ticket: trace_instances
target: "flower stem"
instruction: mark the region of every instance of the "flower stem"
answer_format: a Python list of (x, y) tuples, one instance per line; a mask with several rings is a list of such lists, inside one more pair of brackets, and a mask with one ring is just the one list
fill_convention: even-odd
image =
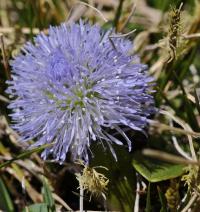
[(83, 187), (84, 186), (80, 185), (80, 203), (79, 208), (80, 210), (78, 211), (83, 212), (83, 196), (84, 192)]

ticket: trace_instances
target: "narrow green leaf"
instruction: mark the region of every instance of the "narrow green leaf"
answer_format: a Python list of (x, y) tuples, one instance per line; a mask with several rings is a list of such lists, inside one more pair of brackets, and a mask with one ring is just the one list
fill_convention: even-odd
[(122, 13), (123, 6), (124, 0), (120, 0), (119, 3), (116, 13), (114, 21), (114, 25), (117, 29), (119, 21), (119, 20)]
[(14, 208), (13, 203), (8, 192), (6, 187), (2, 179), (0, 177), (0, 209), (5, 211), (12, 212), (14, 211)]
[(53, 144), (47, 144), (43, 145), (34, 149), (28, 150), (20, 154), (12, 159), (5, 162), (1, 164), (0, 165), (0, 169), (11, 164), (13, 162), (20, 159), (23, 159), (31, 155), (31, 154), (39, 152), (46, 148), (51, 146)]
[(149, 182), (147, 194), (146, 205), (145, 212), (151, 212), (151, 197), (150, 199), (151, 195), (150, 196), (151, 192), (151, 185)]
[(23, 212), (49, 212), (48, 207), (48, 205), (44, 203), (36, 203), (38, 204), (33, 204), (23, 209)]
[(159, 186), (157, 186), (158, 194), (159, 194), (159, 198), (161, 203), (161, 207), (160, 212), (167, 212), (167, 202), (165, 197)]
[(200, 88), (198, 88), (194, 90), (194, 94), (195, 98), (196, 107), (200, 115)]
[(189, 101), (184, 87), (182, 81), (181, 82), (178, 76), (175, 71), (171, 72), (173, 73), (175, 78), (181, 89), (183, 94), (183, 99), (185, 103), (186, 108), (186, 112), (188, 117), (189, 122), (193, 129), (197, 131), (199, 130), (198, 124), (193, 108), (190, 101)]
[(56, 211), (55, 207), (55, 203), (53, 198), (52, 193), (49, 186), (47, 181), (46, 180), (45, 178), (43, 181), (43, 187), (42, 192), (44, 200), (44, 202), (48, 205), (48, 209), (49, 207), (51, 212), (55, 212)]
[(144, 156), (140, 153), (139, 152), (134, 155), (134, 159), (132, 160), (132, 164), (133, 166), (136, 170), (138, 172), (145, 178), (150, 182), (157, 182), (170, 179), (175, 178), (183, 174), (184, 173), (184, 169), (183, 169), (185, 166), (181, 164), (174, 164), (157, 160), (156, 159), (148, 158)]

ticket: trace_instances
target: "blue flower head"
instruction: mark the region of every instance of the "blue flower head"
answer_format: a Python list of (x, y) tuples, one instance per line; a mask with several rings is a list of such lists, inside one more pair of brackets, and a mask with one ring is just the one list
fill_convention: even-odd
[[(123, 130), (124, 127), (141, 131), (147, 123), (147, 118), (154, 110), (154, 101), (151, 95), (152, 83), (152, 79), (146, 72), (146, 66), (140, 63), (138, 57), (130, 54), (132, 47), (132, 42), (120, 37), (110, 38), (111, 31), (104, 32), (99, 26), (87, 24), (80, 21), (79, 24), (62, 24), (57, 27), (50, 27), (48, 35), (41, 33), (34, 40), (34, 45), (30, 42), (26, 43), (21, 53), (11, 61), (12, 71), (12, 80), (8, 82), (9, 86), (7, 92), (11, 95), (15, 97), (8, 107), (13, 110), (12, 118), (14, 123), (13, 126), (19, 133), (22, 141), (35, 140), (31, 147), (39, 146), (44, 144), (53, 143), (51, 147), (46, 148), (41, 155), (45, 159), (51, 154), (54, 159), (62, 162), (65, 160), (67, 152), (70, 152), (74, 160), (80, 158), (87, 161), (91, 142), (98, 143), (107, 144), (115, 158), (115, 153), (112, 147), (112, 143), (123, 144), (116, 136), (116, 133), (121, 135), (127, 142), (130, 151), (131, 148), (131, 142)], [(113, 134), (109, 133), (109, 128), (117, 132)]]

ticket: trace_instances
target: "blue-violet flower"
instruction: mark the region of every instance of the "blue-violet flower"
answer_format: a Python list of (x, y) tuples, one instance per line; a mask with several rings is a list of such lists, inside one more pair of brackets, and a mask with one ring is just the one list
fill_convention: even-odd
[[(154, 110), (154, 101), (151, 94), (152, 90), (152, 79), (147, 73), (146, 65), (141, 64), (138, 57), (130, 53), (132, 49), (132, 44), (129, 40), (116, 36), (111, 38), (110, 35), (114, 35), (112, 29), (106, 32), (96, 25), (91, 25), (81, 21), (77, 24), (69, 24), (64, 23), (57, 27), (50, 27), (48, 35), (41, 33), (34, 38), (34, 45), (30, 42), (26, 43), (21, 53), (11, 61), (12, 71), (12, 80), (8, 81), (9, 87), (7, 91), (15, 99), (10, 103), (9, 108), (13, 110), (12, 118), (14, 123), (13, 126), (21, 136), (21, 141), (27, 141), (31, 139), (35, 139), (35, 143), (30, 146), (35, 147), (45, 144), (52, 143), (54, 144), (43, 151), (42, 156), (45, 160), (50, 154), (57, 161), (64, 161), (68, 152), (71, 152), (73, 159), (81, 159), (88, 160), (88, 152), (91, 142), (96, 143), (106, 143), (109, 147), (115, 158), (116, 156), (112, 146), (112, 142), (122, 146), (122, 142), (116, 135), (118, 132), (126, 141), (130, 151), (131, 147), (131, 142), (123, 129), (124, 127), (141, 131), (146, 125), (148, 121), (148, 117)], [(110, 129), (117, 132), (113, 134)]]

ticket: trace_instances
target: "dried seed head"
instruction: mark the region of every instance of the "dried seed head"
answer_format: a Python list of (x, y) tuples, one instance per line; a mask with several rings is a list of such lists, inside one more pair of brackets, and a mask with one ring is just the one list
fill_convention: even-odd
[(165, 194), (166, 200), (167, 198), (167, 203), (169, 207), (171, 210), (176, 209), (177, 209), (178, 205), (180, 201), (179, 187), (179, 183), (176, 179), (172, 179), (171, 181), (170, 179), (170, 185)]
[(80, 161), (77, 163), (83, 166), (83, 169), (82, 174), (78, 173), (77, 172), (76, 177), (79, 182), (80, 187), (82, 187), (86, 192), (90, 192), (91, 194), (90, 198), (93, 195), (97, 196), (97, 197), (102, 195), (105, 199), (106, 198), (105, 193), (107, 189), (107, 186), (109, 182), (109, 179), (104, 176), (103, 174), (96, 171), (96, 168), (102, 168), (107, 170), (107, 168), (102, 166), (92, 168), (87, 165), (82, 162), (84, 161)]
[(178, 9), (174, 7), (171, 8), (171, 10), (169, 14), (169, 29), (168, 36), (169, 54), (170, 56), (168, 60), (168, 63), (175, 59), (177, 55), (177, 48), (179, 43), (181, 32), (181, 9), (183, 5), (182, 2)]

